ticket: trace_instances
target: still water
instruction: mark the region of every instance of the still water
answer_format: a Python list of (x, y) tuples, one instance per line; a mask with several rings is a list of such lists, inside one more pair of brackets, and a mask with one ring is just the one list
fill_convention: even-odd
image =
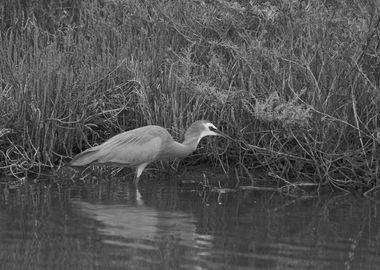
[(220, 194), (204, 191), (199, 186), (192, 184), (178, 184), (161, 179), (142, 182), (138, 191), (129, 181), (103, 179), (67, 185), (49, 184), (24, 185), (12, 189), (0, 188), (0, 269), (7, 269), (380, 269), (380, 203), (358, 196), (339, 194), (326, 194), (321, 196), (303, 198), (291, 198), (274, 191), (243, 191)]

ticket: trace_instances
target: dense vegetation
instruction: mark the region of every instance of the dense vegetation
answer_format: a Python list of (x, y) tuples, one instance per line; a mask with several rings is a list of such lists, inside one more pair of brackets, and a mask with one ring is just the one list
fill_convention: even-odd
[(251, 178), (256, 170), (267, 171), (270, 176), (292, 182), (297, 181), (323, 183), (343, 187), (353, 186), (371, 187), (379, 183), (379, 153), (380, 131), (378, 127), (380, 99), (380, 9), (376, 0), (294, 1), (236, 1), (218, 0), (200, 1), (80, 0), (47, 0), (43, 1), (5, 0), (0, 3), (0, 164), (4, 173), (17, 175), (31, 169), (60, 165), (72, 155), (121, 131), (148, 124), (157, 124), (168, 128), (179, 141), (183, 132), (194, 120), (208, 119), (237, 140), (228, 143), (224, 140), (204, 140), (202, 144), (212, 144), (213, 147), (203, 147), (188, 161), (201, 162), (200, 157), (217, 163), (239, 178)]

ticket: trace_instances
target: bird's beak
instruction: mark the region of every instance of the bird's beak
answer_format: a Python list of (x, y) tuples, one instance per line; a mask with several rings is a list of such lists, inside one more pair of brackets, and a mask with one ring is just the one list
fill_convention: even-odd
[(227, 139), (233, 140), (231, 137), (220, 131), (216, 129), (216, 130), (213, 131), (217, 134), (215, 135), (221, 136)]

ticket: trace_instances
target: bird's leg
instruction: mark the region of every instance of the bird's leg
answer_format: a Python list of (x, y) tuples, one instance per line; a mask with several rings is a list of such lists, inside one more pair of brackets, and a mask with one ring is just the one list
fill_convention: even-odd
[(149, 163), (143, 163), (139, 165), (138, 165), (136, 169), (136, 173), (134, 181), (134, 183), (137, 187), (139, 180), (139, 179), (143, 171), (148, 164)]
[(137, 173), (134, 177), (134, 178), (133, 182), (136, 187), (138, 187), (139, 178), (141, 177), (137, 176)]
[(134, 178), (133, 182), (135, 189), (135, 198), (137, 205), (144, 205), (144, 201), (142, 200), (142, 196), (139, 190), (138, 184), (139, 180), (139, 176), (137, 176), (137, 173)]

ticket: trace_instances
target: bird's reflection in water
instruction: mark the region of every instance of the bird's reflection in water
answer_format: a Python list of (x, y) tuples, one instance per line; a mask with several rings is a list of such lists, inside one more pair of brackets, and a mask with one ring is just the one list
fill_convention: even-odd
[[(153, 207), (148, 206), (144, 201), (144, 196), (135, 185), (129, 185), (129, 192), (135, 192), (134, 202), (130, 201), (123, 203), (104, 203), (100, 202), (94, 203), (87, 202), (79, 199), (73, 199), (72, 203), (75, 209), (87, 217), (96, 221), (95, 225), (97, 232), (102, 236), (102, 242), (106, 244), (118, 245), (136, 249), (150, 250), (155, 249), (161, 250), (176, 247), (186, 247), (194, 250), (193, 256), (200, 256), (199, 246), (204, 246), (212, 242), (212, 236), (208, 235), (201, 235), (196, 232), (196, 220), (191, 214), (178, 211), (159, 210)], [(204, 249), (201, 254), (206, 254)]]

